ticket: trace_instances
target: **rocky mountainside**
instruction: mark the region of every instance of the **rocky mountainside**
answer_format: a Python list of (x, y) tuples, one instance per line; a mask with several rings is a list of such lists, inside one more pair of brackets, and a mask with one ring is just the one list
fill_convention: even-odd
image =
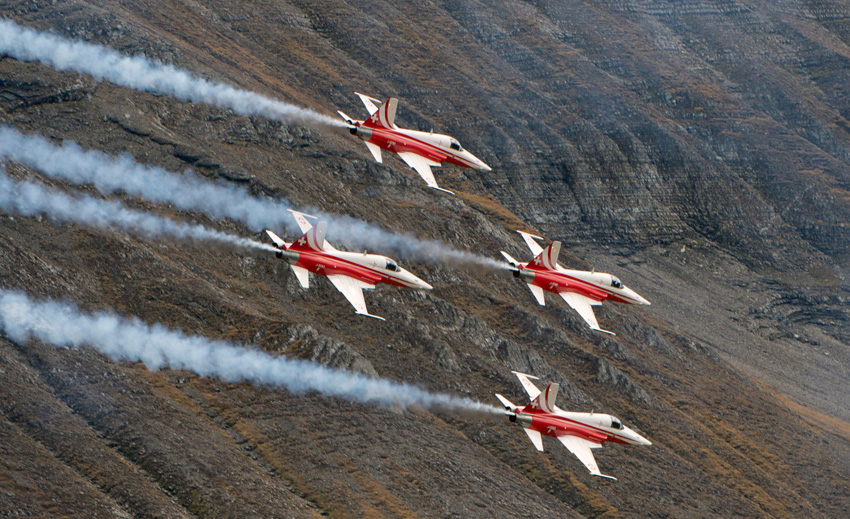
[[(494, 392), (524, 400), (512, 368), (562, 383), (561, 408), (611, 412), (654, 442), (652, 447), (609, 446), (594, 452), (601, 468), (619, 481), (595, 479), (556, 441), (539, 454), (515, 424), (423, 410), (402, 411), (197, 376), (178, 370), (149, 371), (141, 364), (115, 362), (89, 349), (60, 350), (36, 342), (20, 345), (0, 334), (0, 515), (74, 517), (447, 517), (843, 518), (850, 514), (850, 291), (850, 98), (850, 8), (843, 2), (782, 0), (345, 2), (331, 1), (56, 0), (0, 2), (0, 15), (20, 24), (174, 64), (197, 74), (327, 113), (364, 114), (354, 92), (400, 97), (399, 125), (449, 132), (494, 169), (489, 173), (450, 167), (435, 172), (454, 197), (429, 189), (396, 156), (376, 165), (362, 143), (344, 130), (288, 124), (123, 88), (87, 76), (3, 57), (0, 61), (0, 122), (176, 171), (188, 169), (264, 196), (355, 217), (496, 258), (500, 248), (523, 260), (529, 257), (516, 228), (564, 242), (561, 264), (614, 273), (654, 304), (639, 309), (606, 303), (596, 314), (615, 337), (592, 333), (561, 300), (538, 307), (525, 287), (506, 274), (464, 266), (403, 263), (436, 288), (426, 294), (381, 287), (366, 296), (370, 309), (388, 322), (360, 318), (325, 279), (303, 292), (287, 266), (270, 255), (169, 240), (145, 240), (122, 234), (0, 213), (0, 286), (136, 317), (207, 337), (253, 344), (275, 354), (314, 360), (495, 404)], [(120, 195), (127, 204), (249, 237), (256, 230)], [(38, 173), (12, 162), (5, 169), (16, 178), (41, 178)]]

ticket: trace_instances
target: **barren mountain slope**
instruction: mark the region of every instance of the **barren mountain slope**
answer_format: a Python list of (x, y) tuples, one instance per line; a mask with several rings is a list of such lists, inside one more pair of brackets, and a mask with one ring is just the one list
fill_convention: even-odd
[[(616, 337), (595, 334), (560, 300), (539, 308), (521, 284), (503, 273), (402, 261), (436, 290), (420, 294), (383, 287), (367, 294), (370, 310), (389, 319), (384, 323), (359, 317), (323, 278), (303, 292), (287, 267), (271, 255), (52, 224), (43, 219), (0, 214), (0, 286), (137, 317), (208, 337), (249, 343), (276, 354), (307, 358), (494, 403), (497, 390), (517, 402), (525, 398), (509, 370), (522, 370), (562, 384), (561, 408), (612, 412), (653, 441), (651, 448), (610, 445), (595, 452), (599, 466), (619, 481), (596, 480), (554, 440), (538, 454), (518, 428), (504, 421), (366, 406), (312, 394), (303, 395), (111, 361), (87, 348), (73, 351), (0, 339), (0, 513), (68, 517), (364, 517), (845, 517), (850, 511), (850, 419), (847, 281), (850, 161), (847, 94), (850, 8), (830, 2), (392, 2), (118, 1), (4, 2), (0, 14), (19, 23), (176, 64), (201, 75), (325, 112), (364, 113), (353, 92), (400, 99), (398, 125), (449, 132), (494, 169), (491, 174), (448, 167), (435, 173), (454, 198), (429, 189), (395, 156), (375, 165), (365, 146), (343, 130), (289, 125), (129, 89), (6, 57), (0, 61), (0, 120), (14, 127), (179, 171), (189, 166), (202, 175), (247, 187), (253, 193), (344, 214), (496, 258), (500, 248), (523, 260), (530, 256), (513, 230), (521, 227), (564, 242), (561, 264), (613, 272), (654, 305), (635, 309), (606, 303), (596, 313)], [(118, 196), (134, 206), (248, 236), (259, 230)], [(6, 170), (15, 178), (45, 178), (13, 163)]]

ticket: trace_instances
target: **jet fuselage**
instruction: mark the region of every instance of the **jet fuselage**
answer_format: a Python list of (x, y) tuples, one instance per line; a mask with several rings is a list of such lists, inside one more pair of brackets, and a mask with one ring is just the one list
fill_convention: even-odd
[(352, 134), (387, 151), (395, 153), (410, 152), (419, 155), (439, 164), (448, 163), (484, 171), (491, 171), (491, 168), (482, 161), (466, 150), (462, 148), (457, 140), (447, 135), (400, 128), (389, 129), (377, 126), (369, 126), (362, 123), (366, 121), (358, 121), (350, 130)]
[(615, 277), (609, 274), (566, 269), (557, 266), (555, 270), (540, 267), (531, 262), (519, 264), (514, 275), (528, 283), (539, 287), (546, 291), (555, 293), (570, 292), (577, 293), (596, 301), (600, 302), (608, 300), (620, 303), (648, 305), (650, 303), (646, 299), (624, 285)]
[(649, 441), (633, 430), (625, 426), (616, 418), (608, 414), (592, 413), (567, 412), (558, 408), (552, 413), (547, 413), (541, 410), (529, 409), (529, 405), (522, 409), (518, 408), (514, 410), (515, 417), (511, 416), (511, 421), (519, 422), (524, 428), (533, 429), (544, 435), (555, 437), (568, 435), (575, 436), (594, 443), (600, 444), (610, 441), (616, 443), (635, 445), (652, 445)]
[(287, 250), (277, 253), (292, 265), (303, 268), (313, 273), (326, 276), (335, 275), (344, 275), (372, 285), (382, 283), (413, 289), (422, 289), (431, 290), (432, 286), (405, 269), (398, 266), (396, 262), (385, 256), (343, 251), (327, 251), (295, 250), (291, 249), (292, 244), (286, 244)]

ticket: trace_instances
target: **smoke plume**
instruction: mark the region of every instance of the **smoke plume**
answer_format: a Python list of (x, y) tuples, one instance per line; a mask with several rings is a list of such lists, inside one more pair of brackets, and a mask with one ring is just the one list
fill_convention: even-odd
[[(112, 156), (98, 151), (86, 151), (71, 140), (58, 145), (43, 137), (35, 135), (24, 135), (9, 127), (0, 127), (0, 156), (22, 163), (51, 177), (78, 184), (91, 184), (105, 195), (120, 191), (156, 203), (169, 203), (182, 210), (199, 211), (214, 219), (228, 218), (242, 223), (254, 231), (285, 228), (293, 240), (302, 233), (289, 212), (290, 206), (286, 201), (255, 197), (242, 187), (211, 181), (191, 172), (175, 173), (153, 166), (139, 164), (129, 155)], [(394, 254), (401, 259), (432, 263), (473, 264), (492, 269), (505, 269), (504, 264), (477, 254), (457, 250), (438, 240), (424, 240), (408, 234), (392, 232), (355, 218), (316, 212), (316, 217), (329, 222), (329, 237), (354, 250), (365, 249)]]
[(166, 368), (186, 370), (201, 376), (212, 376), (227, 382), (247, 382), (259, 385), (284, 388), (293, 393), (313, 391), (355, 402), (407, 408), (412, 406), (466, 413), (501, 414), (501, 409), (471, 400), (444, 394), (435, 394), (407, 384), (329, 368), (313, 362), (289, 359), (231, 343), (210, 340), (199, 336), (189, 336), (158, 324), (149, 325), (138, 319), (127, 319), (105, 312), (84, 314), (73, 306), (50, 301), (34, 303), (24, 293), (0, 289), (0, 328), (12, 341), (22, 345), (32, 338), (57, 347), (72, 347), (89, 346), (116, 361), (142, 362), (151, 371)]
[(131, 209), (116, 201), (98, 199), (87, 195), (71, 196), (39, 184), (26, 181), (20, 182), (10, 179), (0, 167), (0, 211), (15, 212), (24, 216), (43, 215), (53, 222), (60, 223), (73, 223), (98, 228), (116, 228), (129, 233), (146, 237), (170, 236), (179, 239), (188, 239), (213, 241), (239, 247), (259, 249), (274, 252), (274, 247), (252, 240), (224, 233), (201, 226), (174, 221), (145, 212)]
[(61, 71), (70, 70), (90, 75), (99, 80), (106, 80), (121, 86), (144, 91), (168, 94), (184, 102), (204, 103), (231, 110), (242, 115), (251, 114), (286, 122), (316, 123), (338, 127), (346, 127), (341, 121), (314, 111), (255, 93), (197, 77), (179, 68), (150, 60), (142, 56), (128, 57), (106, 47), (68, 39), (22, 27), (8, 20), (0, 21), (0, 52), (22, 61), (38, 61)]

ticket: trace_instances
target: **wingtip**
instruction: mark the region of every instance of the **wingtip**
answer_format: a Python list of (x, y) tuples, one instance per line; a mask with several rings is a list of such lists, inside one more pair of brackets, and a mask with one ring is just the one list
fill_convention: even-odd
[(599, 473), (595, 473), (591, 472), (591, 475), (595, 476), (612, 480), (616, 481), (618, 479), (617, 478), (612, 476), (606, 475)]
[(455, 195), (455, 193), (449, 190), (436, 186), (428, 186), (430, 187), (433, 189), (434, 189), (447, 193), (451, 195)]
[(369, 317), (382, 321), (386, 321), (386, 319), (380, 316), (375, 315), (364, 312), (356, 312), (357, 315), (360, 315)]
[(514, 375), (519, 375), (523, 376), (536, 380), (540, 380), (539, 377), (534, 376), (529, 374), (524, 373), (514, 370), (512, 370), (512, 373), (516, 374)]
[(541, 240), (545, 239), (544, 238), (537, 235), (531, 234), (531, 233), (519, 230), (516, 230), (516, 232), (522, 235), (526, 235), (535, 239)]
[(318, 219), (318, 217), (290, 208), (289, 207), (288, 211), (294, 214), (315, 219)]
[(606, 330), (599, 328), (595, 328), (591, 327), (592, 330), (604, 333), (609, 335), (616, 336), (616, 333)]

